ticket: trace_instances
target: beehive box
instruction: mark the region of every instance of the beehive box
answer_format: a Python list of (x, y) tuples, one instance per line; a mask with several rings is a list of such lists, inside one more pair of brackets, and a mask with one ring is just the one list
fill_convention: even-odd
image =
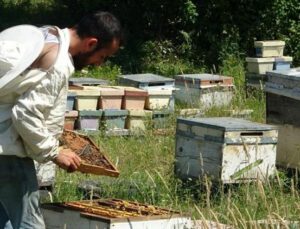
[(128, 129), (133, 132), (142, 132), (146, 130), (147, 123), (151, 118), (152, 111), (142, 110), (128, 110), (128, 115), (126, 121), (126, 129)]
[(65, 130), (59, 140), (60, 142), (60, 146), (64, 148), (68, 148), (75, 152), (75, 153), (81, 157), (82, 161), (78, 169), (81, 173), (89, 173), (97, 175), (102, 175), (115, 177), (119, 176), (119, 172), (116, 168), (112, 163), (93, 141), (86, 135), (80, 134), (74, 131)]
[(78, 117), (78, 111), (74, 110), (72, 111), (67, 111), (65, 112), (65, 116), (64, 129), (70, 130), (74, 130), (75, 126), (75, 123)]
[(86, 77), (78, 77), (76, 78), (70, 78), (69, 81), (69, 85), (74, 86), (93, 86), (104, 85), (108, 85), (110, 84), (109, 81), (101, 79), (92, 78)]
[(97, 91), (99, 92), (99, 97), (98, 101), (97, 108), (102, 109), (121, 109), (122, 99), (122, 98), (124, 95), (124, 89), (111, 87), (99, 86), (84, 86), (85, 91), (86, 90)]
[(143, 110), (145, 106), (146, 99), (148, 96), (148, 92), (145, 90), (134, 87), (116, 86), (113, 87), (116, 88), (124, 90), (124, 96), (123, 96), (121, 108), (124, 109), (130, 110), (134, 110), (138, 109), (139, 110)]
[(218, 106), (227, 105), (231, 102), (233, 95), (233, 78), (218, 75), (208, 74), (186, 74), (184, 75), (179, 75), (175, 76), (175, 85), (179, 90), (175, 90), (175, 98), (182, 102), (187, 103), (193, 105), (200, 105), (204, 108), (209, 108), (213, 106)]
[(66, 110), (69, 111), (74, 110), (74, 108), (76, 93), (73, 91), (68, 91), (67, 98), (67, 103)]
[(121, 109), (122, 101), (122, 99), (124, 95), (124, 90), (119, 88), (120, 89), (108, 87), (102, 87), (98, 90), (100, 90), (100, 94), (99, 103), (98, 107), (101, 109)]
[(251, 122), (246, 120), (234, 118), (189, 118), (191, 119), (177, 118), (176, 141), (176, 156), (175, 171), (177, 176), (184, 180), (189, 179), (197, 179), (202, 178), (207, 174), (213, 181), (220, 181), (223, 183), (237, 183), (259, 179), (264, 180), (275, 173), (276, 146), (278, 133), (276, 127), (269, 125)]
[(169, 109), (173, 91), (171, 90), (173, 89), (167, 89), (153, 88), (149, 88), (147, 89), (148, 93), (148, 97), (146, 98), (145, 107), (146, 109), (153, 110), (158, 110)]
[(162, 129), (167, 128), (169, 123), (168, 120), (170, 117), (171, 112), (167, 110), (156, 110), (152, 111), (152, 117), (153, 127), (156, 129)]
[(98, 101), (100, 94), (101, 93), (97, 90), (74, 90), (72, 91), (76, 93), (75, 104), (75, 109), (78, 110), (96, 110), (98, 106)]
[(248, 72), (253, 73), (260, 74), (264, 74), (268, 71), (272, 71), (273, 69), (275, 59), (270, 57), (266, 58), (261, 58), (247, 57), (246, 60), (247, 64), (247, 68)]
[(102, 120), (104, 128), (107, 130), (116, 129), (124, 129), (125, 127), (125, 121), (128, 115), (128, 111), (127, 110), (113, 109), (106, 109), (108, 110), (103, 110)]
[(264, 85), (267, 80), (267, 75), (265, 74), (261, 74), (251, 73), (247, 72), (246, 74), (245, 72), (245, 78), (246, 84), (250, 84), (255, 85), (261, 86), (260, 87)]
[[(131, 86), (143, 89), (147, 91), (149, 90), (147, 89), (166, 89), (174, 91), (175, 89), (175, 80), (171, 78), (165, 77), (159, 75), (148, 73), (144, 73), (146, 74), (136, 74), (120, 75), (119, 78), (119, 83), (120, 85)], [(174, 95), (172, 95), (170, 99), (169, 105), (169, 109), (173, 111), (174, 110), (175, 102)]]
[(72, 229), (93, 229), (97, 228), (116, 229), (148, 229), (152, 228), (163, 229), (191, 229), (192, 227), (190, 217), (180, 215), (179, 212), (174, 211), (140, 203), (127, 201), (116, 199), (107, 199), (103, 200), (81, 201), (62, 203), (50, 203), (42, 205), (42, 211), (47, 229), (59, 228)]
[(276, 124), (279, 129), (279, 136), (276, 163), (280, 166), (294, 168), (300, 168), (300, 122), (299, 118), (300, 112), (300, 69), (291, 69), (291, 70), (267, 72), (268, 80), (266, 84), (266, 117), (267, 123)]
[(255, 40), (254, 45), (256, 52), (256, 56), (259, 57), (278, 57), (283, 56), (283, 54), (285, 43), (284, 41), (275, 40), (271, 40), (269, 41), (256, 41)]
[(267, 80), (267, 75), (265, 74), (261, 74), (251, 73), (247, 72), (246, 74), (245, 72), (245, 76), (246, 92), (247, 96), (251, 95), (252, 93), (263, 92), (264, 92), (265, 83)]
[(293, 58), (289, 56), (284, 56), (280, 57), (275, 57), (274, 60), (274, 65), (273, 69), (276, 70), (289, 70), (291, 66), (291, 64), (293, 60)]
[(78, 124), (77, 126), (79, 130), (99, 130), (100, 126), (100, 122), (102, 115), (103, 111), (101, 110), (82, 110), (80, 111), (79, 112)]
[(174, 83), (174, 79), (169, 78), (154, 74), (148, 73), (144, 73), (146, 74), (136, 74), (120, 75), (119, 78), (119, 84), (121, 85), (132, 86), (134, 87), (146, 89), (150, 87), (165, 88), (169, 88), (173, 89), (175, 84)]

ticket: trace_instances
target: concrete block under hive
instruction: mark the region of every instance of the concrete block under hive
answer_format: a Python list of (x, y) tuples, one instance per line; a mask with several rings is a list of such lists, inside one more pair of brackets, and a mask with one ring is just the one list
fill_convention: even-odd
[(51, 203), (42, 205), (42, 210), (46, 226), (49, 229), (59, 228), (74, 229), (83, 229), (81, 228), (90, 229), (94, 228), (121, 229), (140, 229), (144, 228), (169, 229), (186, 229), (191, 228), (191, 221), (189, 217), (183, 216), (178, 212), (168, 209), (160, 208), (155, 206), (117, 199), (99, 199), (101, 200), (85, 201), (80, 201), (61, 203)]

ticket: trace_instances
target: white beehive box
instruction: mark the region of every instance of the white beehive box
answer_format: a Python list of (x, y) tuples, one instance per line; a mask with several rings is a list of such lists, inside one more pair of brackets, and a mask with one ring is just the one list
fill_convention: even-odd
[(184, 180), (189, 179), (196, 179), (203, 178), (206, 174), (213, 180), (225, 183), (236, 183), (258, 179), (264, 180), (275, 173), (276, 148), (278, 131), (274, 126), (256, 123), (241, 119), (233, 118), (189, 118), (191, 119), (177, 118), (176, 143), (176, 157), (175, 170), (178, 177)]
[(300, 112), (300, 69), (298, 68), (287, 70), (267, 72), (268, 81), (265, 88), (266, 92), (266, 119), (267, 123), (277, 125), (279, 129), (277, 153), (276, 163), (280, 166), (298, 169), (300, 168), (300, 118), (299, 120)]
[(247, 68), (248, 72), (253, 73), (260, 74), (264, 74), (268, 71), (272, 71), (273, 69), (275, 59), (270, 57), (268, 58), (257, 58), (247, 57), (246, 60), (247, 64)]
[(213, 106), (220, 106), (229, 105), (233, 97), (233, 78), (219, 75), (207, 74), (185, 74), (175, 76), (175, 84), (177, 89), (180, 89), (175, 91), (175, 98), (184, 103), (187, 103), (193, 105), (201, 105), (202, 108), (209, 108)]
[(254, 46), (256, 50), (256, 56), (259, 57), (276, 57), (283, 56), (283, 54), (285, 43), (284, 41), (276, 40), (271, 40), (269, 41), (256, 41), (254, 42)]
[[(96, 203), (98, 200), (91, 201), (83, 201), (71, 202), (64, 204), (45, 204), (42, 206), (42, 210), (46, 226), (47, 229), (55, 229), (59, 228), (68, 229), (139, 229), (192, 229), (190, 217), (182, 216), (177, 212), (160, 209), (153, 206), (148, 206), (155, 211), (163, 212), (162, 214), (158, 213), (147, 215), (146, 212), (148, 207), (145, 204), (133, 203), (141, 209), (140, 212), (134, 212), (136, 209), (129, 209), (128, 205), (132, 206), (132, 202), (126, 201), (126, 204), (117, 209), (109, 206), (110, 205), (105, 205), (97, 207), (88, 207), (86, 203)], [(109, 203), (112, 201), (101, 201)], [(70, 204), (78, 207), (69, 206)], [(84, 206), (80, 206), (81, 204), (85, 204)], [(127, 213), (123, 211), (128, 210)]]
[(78, 110), (95, 110), (97, 109), (98, 101), (100, 94), (101, 93), (97, 90), (70, 90), (71, 92), (75, 92), (76, 95), (75, 100), (75, 109)]
[(99, 92), (99, 96), (97, 108), (102, 109), (121, 109), (122, 98), (124, 95), (124, 89), (119, 88), (115, 88), (107, 86), (83, 86), (84, 90), (98, 91)]
[(170, 103), (170, 98), (171, 100), (173, 90), (171, 89), (149, 88), (147, 89), (148, 95), (148, 96), (146, 99), (145, 108), (151, 110), (156, 110), (169, 109)]

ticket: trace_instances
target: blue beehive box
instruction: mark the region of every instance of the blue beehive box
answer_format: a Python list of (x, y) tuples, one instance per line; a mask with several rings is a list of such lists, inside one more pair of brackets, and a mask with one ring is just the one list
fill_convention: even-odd
[(76, 95), (76, 94), (77, 93), (73, 92), (68, 91), (67, 98), (67, 103), (66, 110), (69, 111), (74, 110), (74, 106)]
[(293, 61), (293, 58), (289, 56), (283, 56), (281, 57), (275, 57), (274, 60), (274, 65), (273, 70), (286, 70), (290, 69), (292, 61)]

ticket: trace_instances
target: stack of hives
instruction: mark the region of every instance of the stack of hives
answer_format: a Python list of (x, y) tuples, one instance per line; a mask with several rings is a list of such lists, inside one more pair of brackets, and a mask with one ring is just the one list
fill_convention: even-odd
[[(105, 129), (112, 129), (116, 128), (120, 129), (124, 129), (125, 123), (125, 119), (128, 113), (126, 110), (121, 110), (121, 102), (124, 94), (124, 90), (116, 89), (103, 85), (102, 80), (94, 80), (91, 84), (90, 79), (83, 78), (81, 79), (71, 79), (70, 82), (71, 85), (68, 93), (67, 108), (68, 112), (66, 112), (65, 129), (74, 130), (74, 129), (83, 130), (98, 130), (102, 127), (101, 123)], [(74, 86), (74, 81), (76, 81), (76, 85)]]
[[(122, 134), (128, 134), (128, 130), (133, 133), (145, 131), (147, 126), (146, 122), (151, 120), (155, 128), (163, 128), (165, 123), (166, 123), (159, 114), (165, 114), (164, 118), (169, 115), (169, 111), (162, 111), (169, 106), (172, 90), (162, 90), (158, 89), (149, 92), (149, 90), (126, 86), (110, 86), (104, 85), (103, 80), (96, 81), (98, 79), (83, 78), (81, 79), (71, 79), (70, 82), (71, 85), (69, 90), (66, 117), (65, 128), (71, 130), (93, 131), (102, 130)], [(76, 80), (76, 85), (74, 85), (74, 80)]]
[[(128, 107), (129, 113), (127, 124), (127, 128), (132, 129), (138, 129), (141, 123), (143, 127), (142, 120), (152, 119), (153, 127), (157, 129), (166, 128), (170, 115), (174, 110), (174, 97), (173, 93), (175, 89), (174, 79), (169, 78), (158, 75), (146, 73), (147, 74), (141, 74), (119, 75), (119, 84), (124, 86), (126, 92), (124, 97), (130, 96), (134, 92), (140, 91), (138, 90), (146, 91), (147, 95), (143, 108), (136, 106), (134, 101), (132, 101), (132, 106)], [(141, 111), (144, 107), (144, 109), (141, 113)], [(131, 89), (133, 92), (130, 92)]]
[(254, 44), (255, 49), (256, 57), (246, 57), (247, 66), (246, 81), (247, 88), (260, 88), (262, 89), (267, 78), (266, 76), (266, 72), (274, 70), (283, 70), (290, 69), (291, 61), (292, 63), (293, 58), (289, 56), (283, 56), (284, 51), (285, 43), (284, 41), (276, 40), (272, 40), (268, 41), (255, 41)]

